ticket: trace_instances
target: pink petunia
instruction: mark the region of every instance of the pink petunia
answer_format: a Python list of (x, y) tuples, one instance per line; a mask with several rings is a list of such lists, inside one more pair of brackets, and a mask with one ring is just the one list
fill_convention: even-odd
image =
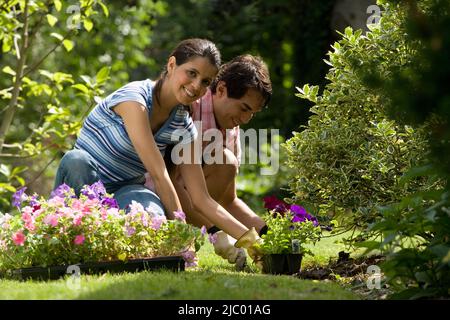
[(136, 230), (134, 227), (128, 226), (126, 228), (126, 232), (128, 237), (133, 236), (131, 235), (135, 234)]
[(58, 224), (58, 216), (53, 214), (51, 214), (47, 216), (43, 219), (44, 224), (51, 225), (51, 226), (56, 227)]
[(19, 232), (14, 233), (12, 237), (13, 242), (17, 245), (19, 246), (23, 246), (26, 238), (22, 231), (17, 231)]
[(65, 205), (65, 199), (61, 197), (57, 196), (56, 196), (48, 200), (48, 205), (54, 207), (64, 207)]
[(27, 214), (31, 215), (33, 212), (34, 211), (32, 207), (28, 206), (25, 206), (25, 207), (21, 209), (21, 211), (23, 214)]
[(166, 222), (167, 220), (165, 216), (156, 216), (152, 218), (152, 226), (151, 226), (154, 230), (158, 230), (160, 229), (162, 224)]
[(36, 226), (35, 226), (33, 221), (30, 221), (25, 223), (25, 228), (31, 232), (34, 232), (36, 230)]
[(71, 206), (73, 210), (77, 210), (81, 211), (83, 207), (83, 205), (81, 201), (77, 199), (73, 200), (73, 201)]
[(26, 223), (32, 222), (33, 218), (30, 212), (24, 212), (21, 217), (22, 217), (23, 222)]
[(82, 245), (84, 243), (85, 239), (84, 235), (80, 234), (80, 235), (75, 236), (74, 243), (76, 245)]
[(74, 216), (73, 221), (73, 225), (78, 226), (82, 223), (83, 214), (82, 216), (82, 214), (78, 214)]
[(107, 209), (108, 216), (109, 215), (115, 218), (119, 218), (120, 217), (119, 210), (120, 209), (114, 208), (111, 208)]

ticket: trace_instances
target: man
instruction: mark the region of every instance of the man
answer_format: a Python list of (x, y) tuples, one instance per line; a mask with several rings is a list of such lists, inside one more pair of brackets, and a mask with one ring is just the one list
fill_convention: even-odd
[[(260, 112), (269, 102), (272, 92), (271, 83), (268, 68), (260, 57), (249, 55), (240, 55), (222, 66), (217, 77), (211, 85), (207, 93), (192, 105), (192, 120), (201, 122), (201, 131), (204, 136), (210, 129), (219, 129), (223, 137), (222, 146), (212, 150), (221, 150), (222, 155), (213, 154), (209, 156), (223, 160), (212, 163), (206, 159), (206, 154), (204, 154), (203, 171), (208, 191), (212, 198), (216, 201), (248, 228), (255, 227), (256, 231), (261, 235), (268, 231), (264, 221), (241, 200), (237, 197), (236, 188), (236, 178), (240, 164), (241, 148), (239, 138), (239, 125), (248, 123), (256, 112)], [(245, 264), (246, 258), (245, 250), (234, 247), (235, 240), (212, 224), (207, 217), (196, 211), (185, 189), (183, 182), (175, 170), (171, 170), (171, 176), (188, 222), (199, 227), (206, 226), (208, 233), (212, 235), (215, 252), (230, 262), (236, 264), (237, 269), (242, 269)], [(203, 145), (203, 151), (211, 143), (206, 141)]]

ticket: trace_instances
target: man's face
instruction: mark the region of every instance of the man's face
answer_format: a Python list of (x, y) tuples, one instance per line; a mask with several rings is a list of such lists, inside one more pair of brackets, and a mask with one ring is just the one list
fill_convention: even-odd
[(229, 98), (227, 93), (227, 89), (224, 82), (219, 82), (216, 89), (216, 92), (213, 96), (214, 115), (218, 126), (223, 129), (231, 129), (239, 125), (248, 123), (255, 113), (261, 111), (264, 103), (264, 98), (256, 89), (249, 89), (244, 96), (239, 99)]

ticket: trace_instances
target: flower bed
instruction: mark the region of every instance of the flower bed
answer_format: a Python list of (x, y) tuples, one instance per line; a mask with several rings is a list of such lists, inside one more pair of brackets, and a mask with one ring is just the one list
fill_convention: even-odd
[(48, 200), (36, 195), (28, 196), (23, 188), (14, 194), (13, 203), (18, 210), (14, 214), (0, 214), (0, 272), (4, 273), (16, 269), (31, 267), (43, 267), (114, 261), (124, 262), (135, 259), (171, 256), (182, 256), (188, 267), (196, 264), (196, 252), (204, 242), (204, 231), (185, 223), (184, 212), (175, 212), (176, 220), (169, 220), (155, 214), (149, 208), (145, 209), (140, 204), (133, 202), (128, 209), (128, 213), (118, 209), (117, 202), (105, 190), (101, 182), (84, 187), (79, 198), (75, 196), (73, 190), (66, 185), (62, 185), (54, 191)]

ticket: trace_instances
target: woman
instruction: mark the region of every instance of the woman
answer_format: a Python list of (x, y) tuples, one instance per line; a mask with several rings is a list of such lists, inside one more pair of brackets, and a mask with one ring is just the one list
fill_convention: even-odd
[[(133, 200), (140, 203), (146, 208), (150, 207), (156, 214), (165, 215), (170, 219), (174, 219), (174, 212), (182, 210), (179, 198), (172, 183), (163, 159), (167, 147), (179, 143), (191, 143), (191, 151), (196, 149), (192, 146), (198, 133), (185, 107), (205, 94), (208, 87), (217, 74), (220, 64), (220, 53), (212, 42), (202, 39), (188, 39), (179, 43), (170, 55), (164, 71), (156, 82), (149, 80), (131, 82), (110, 95), (96, 106), (87, 117), (80, 132), (74, 149), (65, 154), (61, 161), (56, 177), (55, 188), (64, 183), (75, 189), (78, 195), (83, 185), (95, 183), (100, 179), (109, 193), (113, 193), (121, 208), (126, 208)], [(179, 170), (186, 184), (186, 188), (197, 211), (209, 217), (214, 224), (238, 240), (235, 247), (249, 248), (249, 255), (255, 255), (252, 245), (261, 239), (253, 228), (249, 230), (209, 196), (201, 167), (193, 161), (195, 156), (193, 153), (191, 162), (180, 165)], [(150, 173), (154, 186), (155, 193), (144, 186), (146, 172)], [(183, 139), (174, 142), (174, 134), (181, 131)]]

